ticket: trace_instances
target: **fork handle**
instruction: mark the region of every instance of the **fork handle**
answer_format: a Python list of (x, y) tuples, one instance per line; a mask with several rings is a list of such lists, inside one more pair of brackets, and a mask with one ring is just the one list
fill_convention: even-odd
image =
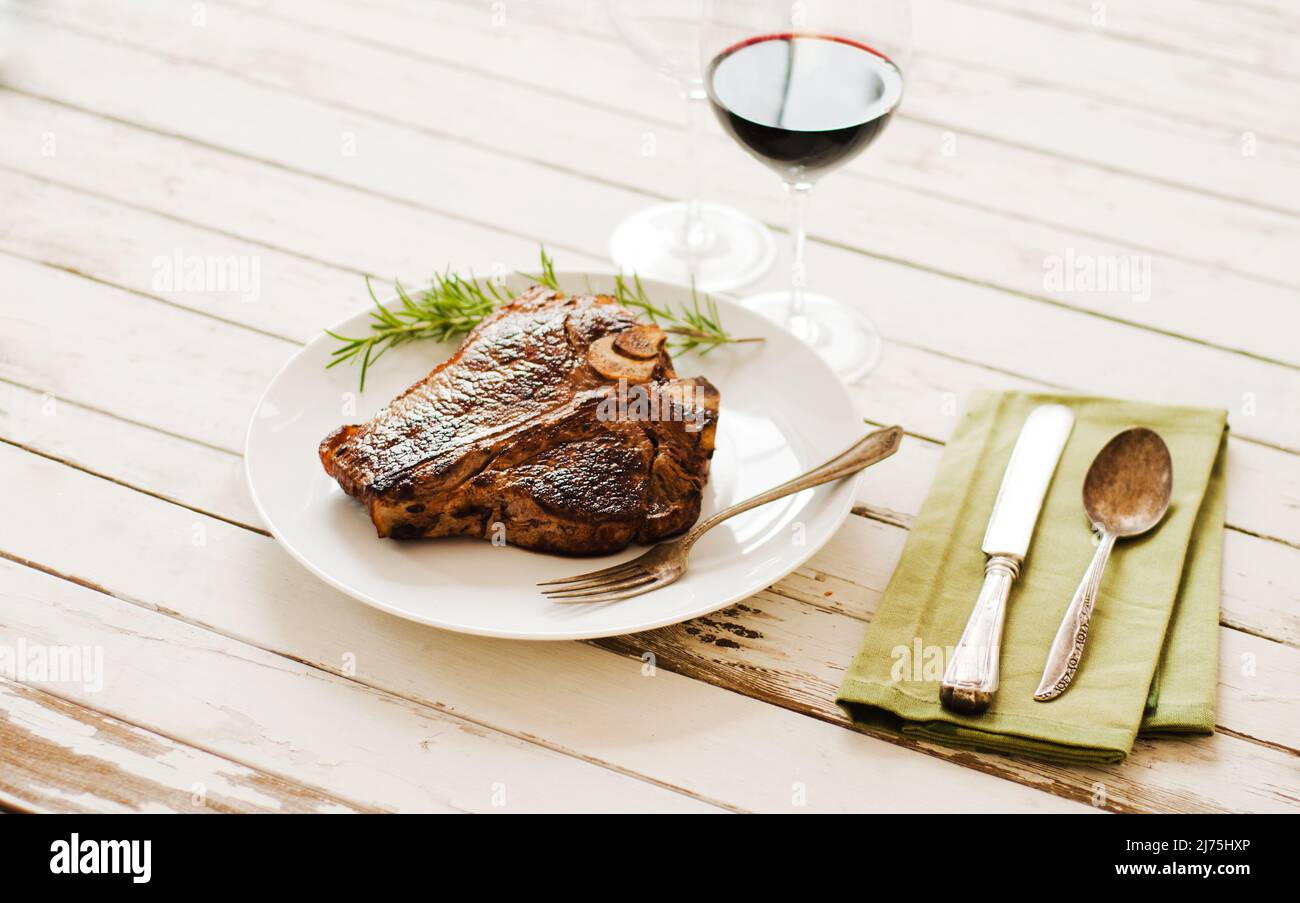
[(811, 471), (720, 511), (698, 524), (684, 535), (682, 542), (688, 549), (703, 534), (718, 524), (740, 513), (798, 492), (854, 474), (894, 454), (901, 443), (903, 429), (898, 425), (872, 432), (841, 453)]

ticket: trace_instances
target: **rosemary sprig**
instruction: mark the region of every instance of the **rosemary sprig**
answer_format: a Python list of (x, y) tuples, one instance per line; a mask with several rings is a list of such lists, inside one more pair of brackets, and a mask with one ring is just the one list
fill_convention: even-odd
[(541, 273), (535, 275), (519, 272), (518, 274), (535, 283), (540, 284), (555, 291), (559, 291), (558, 278), (555, 273), (554, 262), (543, 245), (539, 250)]
[(716, 303), (706, 294), (702, 300), (692, 283), (690, 304), (677, 311), (658, 306), (650, 299), (639, 277), (634, 273), (630, 281), (620, 273), (615, 278), (615, 297), (622, 306), (640, 311), (677, 339), (672, 343), (674, 350), (684, 352), (699, 349), (702, 356), (722, 344), (757, 342), (762, 338), (739, 338), (731, 336), (722, 326)]
[(471, 274), (465, 278), (449, 272), (434, 277), (431, 286), (412, 298), (398, 281), (394, 283), (400, 304), (388, 309), (377, 299), (368, 276), (365, 284), (375, 307), (370, 314), (370, 332), (362, 337), (347, 337), (326, 329), (327, 334), (343, 344), (332, 351), (328, 369), (347, 361), (360, 362), (360, 390), (364, 391), (367, 371), (387, 350), (417, 339), (445, 341), (470, 330), (499, 304), (509, 300), (509, 296), (488, 280), (485, 286)]
[[(465, 278), (449, 272), (434, 277), (429, 287), (411, 296), (398, 281), (394, 286), (400, 303), (388, 309), (380, 303), (367, 276), (366, 287), (375, 308), (370, 314), (370, 331), (362, 337), (347, 337), (326, 329), (327, 335), (342, 343), (332, 351), (327, 369), (348, 361), (360, 364), (360, 390), (364, 391), (367, 372), (388, 350), (411, 341), (423, 339), (446, 341), (468, 332), (485, 317), (514, 296), (490, 280), (481, 282), (471, 274)], [(621, 274), (616, 277), (615, 297), (626, 307), (640, 311), (676, 337), (675, 350), (685, 351), (700, 348), (702, 354), (721, 344), (762, 340), (731, 337), (722, 326), (715, 303), (706, 295), (702, 301), (693, 288), (691, 304), (678, 312), (654, 304), (635, 274), (630, 283)], [(541, 273), (519, 275), (556, 291), (560, 290), (552, 259), (543, 247), (540, 252)]]

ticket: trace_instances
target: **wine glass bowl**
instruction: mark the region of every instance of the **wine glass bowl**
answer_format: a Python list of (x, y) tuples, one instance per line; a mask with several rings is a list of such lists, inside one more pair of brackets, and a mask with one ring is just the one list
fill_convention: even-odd
[(617, 226), (610, 239), (610, 256), (621, 269), (646, 277), (691, 284), (704, 291), (720, 291), (735, 288), (756, 280), (769, 270), (776, 256), (771, 230), (749, 215), (722, 204), (704, 202), (697, 141), (708, 101), (703, 86), (702, 48), (705, 0), (607, 0), (606, 6), (615, 29), (622, 41), (643, 61), (678, 87), (687, 110), (685, 161), (692, 181), (689, 200), (656, 205), (635, 213)]
[(903, 68), (910, 46), (910, 8), (907, 0), (771, 0), (709, 0), (706, 21), (704, 86), (717, 119), (741, 147), (780, 176), (791, 198), (791, 288), (746, 299), (747, 304), (781, 323), (815, 347), (847, 383), (861, 378), (878, 363), (882, 343), (877, 330), (861, 312), (829, 297), (804, 291), (805, 212), (809, 193), (820, 178), (860, 153), (883, 133), (903, 96)]
[(902, 94), (902, 73), (893, 62), (866, 45), (835, 36), (782, 33), (750, 39), (728, 49), (709, 65), (709, 97), (722, 126), (755, 158), (776, 170), (785, 182), (810, 182), (861, 152), (884, 130)]
[(696, 87), (702, 85), (702, 65), (700, 46), (705, 0), (608, 0), (607, 7), (615, 30), (622, 41), (640, 58), (662, 76), (679, 86)]

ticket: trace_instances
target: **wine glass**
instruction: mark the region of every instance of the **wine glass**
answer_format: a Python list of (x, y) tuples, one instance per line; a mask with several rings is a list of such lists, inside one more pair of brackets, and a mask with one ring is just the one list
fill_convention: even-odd
[(702, 171), (697, 162), (701, 120), (706, 117), (707, 97), (703, 85), (702, 50), (704, 0), (607, 0), (606, 5), (617, 34), (635, 53), (678, 87), (688, 111), (686, 159), (692, 180), (692, 192), (688, 201), (656, 205), (630, 216), (615, 229), (610, 241), (610, 256), (622, 270), (678, 283), (691, 282), (704, 291), (722, 291), (752, 282), (767, 272), (776, 258), (772, 233), (759, 221), (731, 207), (703, 201)]
[(815, 348), (845, 382), (855, 382), (873, 369), (880, 357), (881, 339), (873, 324), (857, 310), (827, 296), (806, 292), (804, 275), (805, 213), (809, 194), (820, 177), (856, 156), (885, 129), (904, 92), (902, 68), (910, 48), (910, 7), (904, 0), (708, 0), (705, 35), (705, 88), (719, 122), (746, 151), (780, 175), (791, 200), (792, 267), (790, 288), (745, 299), (746, 305), (783, 324)]

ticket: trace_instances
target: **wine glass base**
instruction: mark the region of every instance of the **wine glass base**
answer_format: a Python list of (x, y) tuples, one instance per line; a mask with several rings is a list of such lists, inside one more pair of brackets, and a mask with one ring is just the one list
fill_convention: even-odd
[(653, 206), (641, 211), (620, 223), (610, 238), (610, 256), (618, 267), (628, 274), (635, 273), (642, 277), (687, 284), (694, 278), (695, 287), (704, 292), (723, 291), (745, 285), (763, 276), (771, 267), (775, 257), (774, 243), (770, 230), (760, 222), (733, 208), (713, 203), (701, 204), (705, 229), (698, 247), (685, 241), (686, 202), (677, 202)]
[(874, 325), (867, 317), (848, 305), (825, 296), (805, 293), (803, 315), (791, 318), (791, 297), (788, 290), (757, 295), (743, 300), (744, 305), (782, 326), (812, 347), (846, 384), (857, 382), (873, 370), (880, 360), (882, 349), (882, 340)]

